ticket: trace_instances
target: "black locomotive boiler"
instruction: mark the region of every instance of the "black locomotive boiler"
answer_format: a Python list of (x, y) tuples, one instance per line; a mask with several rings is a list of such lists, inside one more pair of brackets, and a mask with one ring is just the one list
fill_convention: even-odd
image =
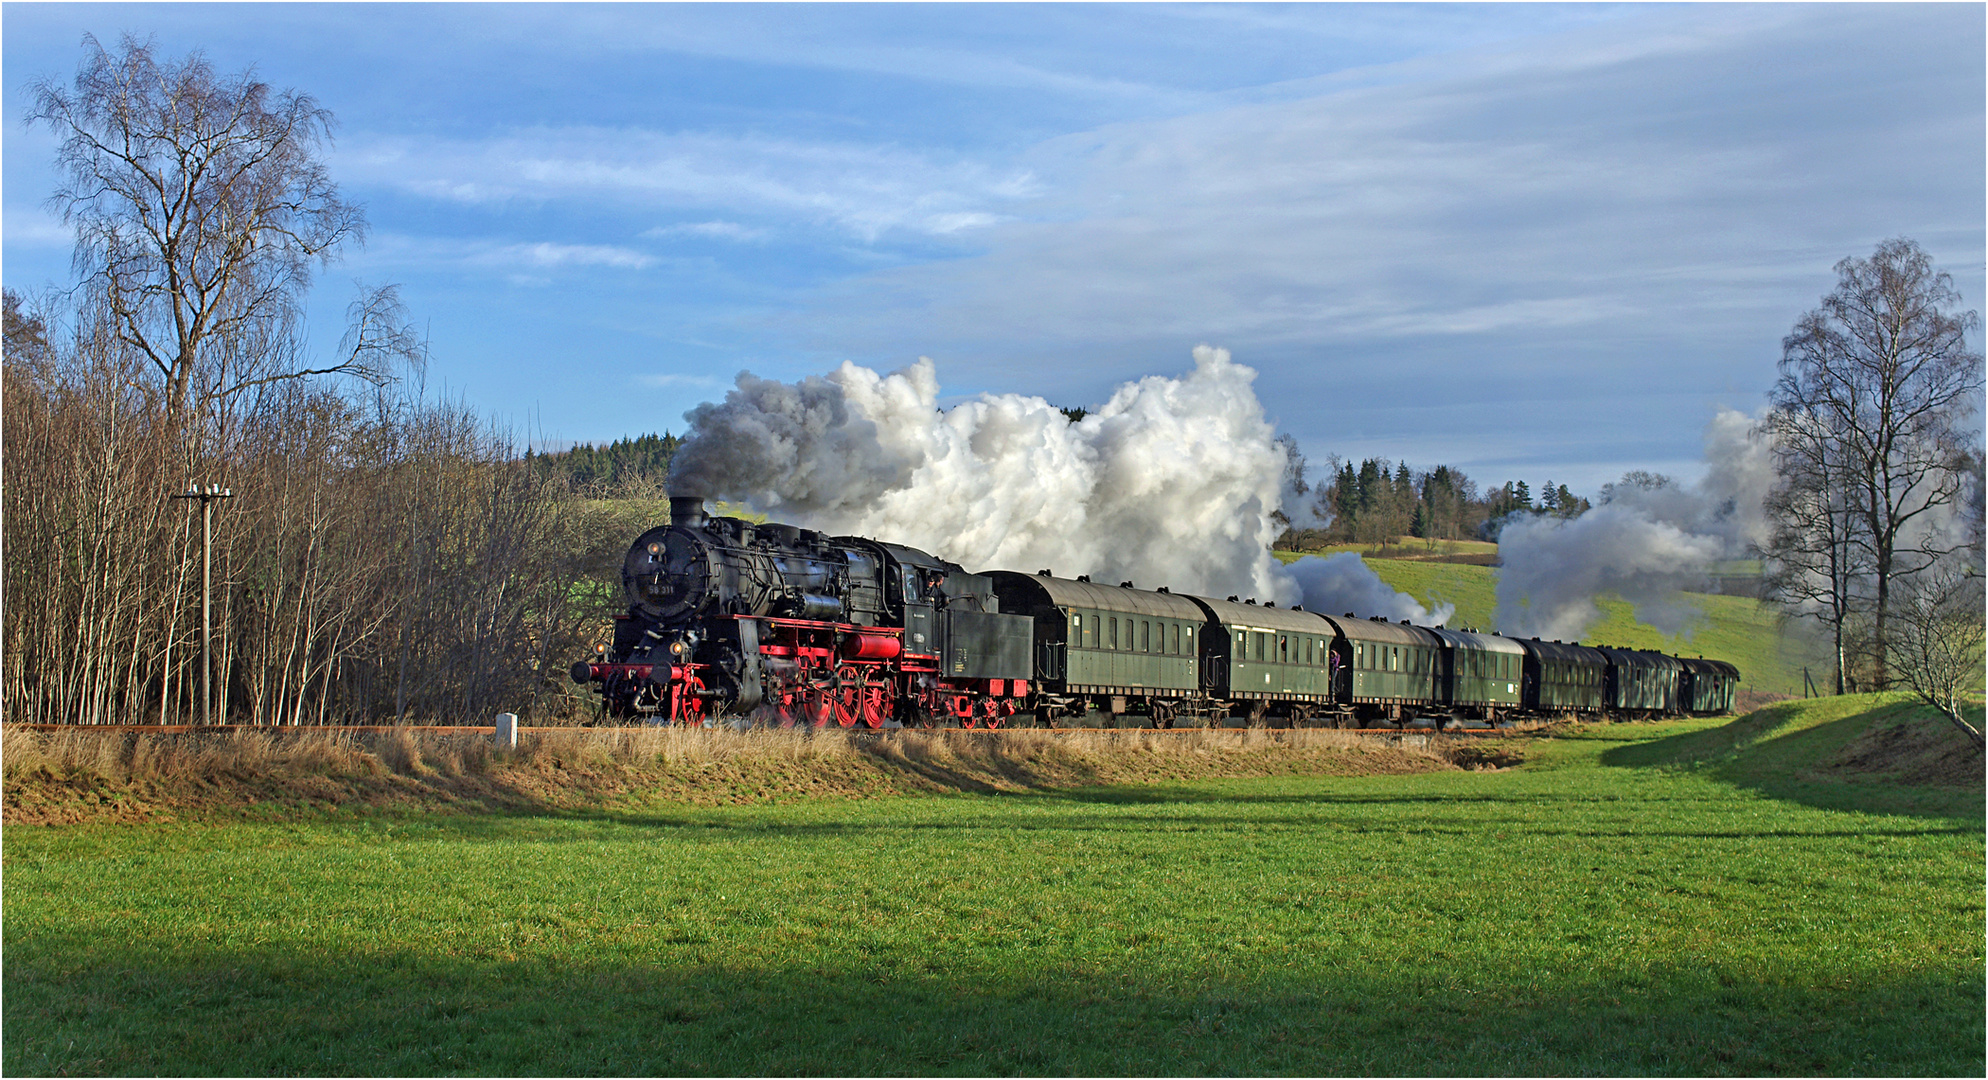
[(773, 724), (995, 727), (1014, 722), (1058, 726), (1371, 726), (1496, 724), (1524, 716), (1713, 714), (1731, 711), (1739, 671), (1724, 661), (1676, 658), (1644, 650), (1596, 647), (1311, 612), (1248, 599), (1208, 597), (1010, 571), (974, 573), (910, 547), (704, 514), (700, 498), (672, 498), (672, 523), (645, 532), (631, 547), (622, 570), (628, 608), (596, 658), (573, 666), (575, 681), (596, 684), (612, 717), (695, 724), (726, 716)]
[(631, 545), (621, 572), (629, 609), (616, 617), (613, 641), (593, 660), (574, 665), (575, 681), (597, 683), (610, 715), (694, 724), (721, 714), (792, 723), (880, 726), (900, 724), (999, 725), (1030, 697), (1030, 621), (1000, 613), (990, 579), (912, 548), (856, 537), (829, 537), (813, 530), (706, 515), (698, 497), (671, 498), (671, 523), (645, 532)]

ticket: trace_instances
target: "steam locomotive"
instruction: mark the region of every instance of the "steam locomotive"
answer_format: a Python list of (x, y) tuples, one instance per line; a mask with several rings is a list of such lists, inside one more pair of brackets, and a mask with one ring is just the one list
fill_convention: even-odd
[(1049, 571), (975, 573), (912, 547), (706, 514), (699, 497), (671, 498), (671, 523), (645, 531), (631, 546), (621, 571), (629, 609), (616, 617), (613, 638), (570, 672), (577, 683), (596, 685), (608, 716), (700, 725), (727, 717), (766, 723), (879, 727), (918, 726), (1481, 726), (1552, 714), (1652, 716), (1729, 713), (1740, 672), (1723, 661), (1564, 643), (1317, 613), (1229, 596), (1226, 600), (1056, 577)]

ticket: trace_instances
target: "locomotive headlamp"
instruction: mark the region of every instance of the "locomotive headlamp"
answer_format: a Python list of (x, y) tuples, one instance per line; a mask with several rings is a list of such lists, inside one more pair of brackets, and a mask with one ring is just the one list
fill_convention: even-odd
[(670, 649), (672, 654), (680, 658), (686, 656), (689, 651), (689, 645), (681, 639), (672, 643)]
[(647, 549), (652, 556), (659, 555), (661, 551), (661, 544), (657, 543), (651, 543)]

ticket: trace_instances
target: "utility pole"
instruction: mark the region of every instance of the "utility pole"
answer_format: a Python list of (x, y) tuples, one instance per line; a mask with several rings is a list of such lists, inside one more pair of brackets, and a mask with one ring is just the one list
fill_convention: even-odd
[(211, 484), (204, 486), (190, 485), (187, 491), (171, 497), (177, 499), (199, 499), (203, 510), (203, 560), (202, 641), (201, 720), (203, 725), (211, 724), (212, 695), (211, 689), (211, 548), (213, 500), (233, 497), (231, 490)]

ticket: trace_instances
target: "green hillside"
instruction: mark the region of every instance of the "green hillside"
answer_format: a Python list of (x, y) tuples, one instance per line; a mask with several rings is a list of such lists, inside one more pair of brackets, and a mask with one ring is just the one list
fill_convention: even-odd
[[(1600, 755), (1606, 765), (1695, 771), (1779, 798), (1835, 808), (1900, 813), (1968, 814), (1981, 811), (1982, 756), (1947, 719), (1903, 693), (1852, 695), (1780, 702), (1712, 727), (1678, 726), (1676, 735), (1618, 746)], [(1979, 703), (1963, 707), (1973, 724), (1981, 724), (1982, 707)]]
[[(1666, 635), (1634, 618), (1629, 603), (1609, 596), (1598, 601), (1604, 617), (1584, 635), (1583, 644), (1603, 644), (1658, 650), (1675, 655), (1702, 656), (1726, 660), (1741, 668), (1743, 690), (1800, 695), (1803, 686), (1802, 669), (1807, 664), (1820, 686), (1825, 659), (1804, 642), (1783, 633), (1779, 613), (1772, 607), (1750, 598), (1691, 593), (1689, 600), (1703, 612), (1703, 618), (1680, 635)], [(1366, 559), (1367, 563), (1389, 586), (1414, 596), (1427, 607), (1446, 602), (1456, 607), (1450, 626), (1495, 630), (1497, 568), (1389, 559)], [(1297, 553), (1277, 552), (1285, 562), (1296, 561)]]

